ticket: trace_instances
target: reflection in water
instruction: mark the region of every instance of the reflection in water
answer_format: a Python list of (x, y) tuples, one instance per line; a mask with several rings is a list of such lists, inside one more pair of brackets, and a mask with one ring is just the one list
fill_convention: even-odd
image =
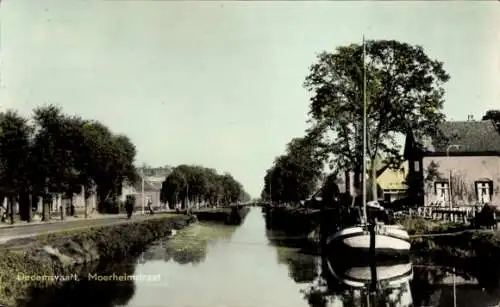
[(301, 247), (303, 244), (303, 239), (287, 238), (283, 232), (270, 230), (268, 229), (266, 232), (267, 239), (276, 247), (277, 257), (278, 264), (284, 264), (288, 265), (289, 271), (289, 276), (297, 283), (308, 283), (314, 281), (318, 274), (317, 269), (316, 268), (319, 262), (319, 258), (302, 252)]
[[(498, 284), (498, 271), (496, 280), (491, 279), (491, 274), (495, 274), (489, 265), (484, 265), (482, 271), (484, 272), (462, 272), (458, 274), (452, 274), (453, 268), (422, 265), (417, 265), (414, 269), (414, 278), (411, 284), (414, 300), (416, 306), (464, 306), (487, 307), (498, 306), (500, 302), (500, 287), (493, 288), (493, 284)], [(486, 280), (481, 278), (485, 275), (489, 277)], [(485, 273), (485, 271), (490, 271), (490, 273)]]
[(318, 307), (329, 306), (391, 306), (413, 306), (409, 282), (413, 275), (412, 266), (409, 260), (397, 263), (382, 263), (362, 264), (346, 263), (346, 259), (328, 259), (324, 258), (322, 262), (322, 275), (303, 293), (310, 306)]
[(316, 268), (319, 261), (318, 257), (312, 257), (311, 255), (296, 253), (298, 252), (285, 248), (279, 247), (277, 249), (278, 259), (278, 263), (287, 264), (289, 269), (289, 276), (297, 283), (308, 283), (313, 282), (318, 275)]
[[(135, 285), (133, 280), (113, 280), (103, 281), (82, 279), (78, 282), (66, 282), (60, 287), (55, 287), (39, 289), (33, 288), (29, 290), (29, 295), (21, 300), (17, 302), (16, 306), (31, 307), (42, 307), (65, 306), (84, 307), (82, 306), (109, 307), (126, 305), (133, 296), (135, 292)], [(134, 274), (137, 258), (132, 258), (119, 263), (105, 265), (101, 264), (92, 268), (88, 268), (88, 271), (101, 276), (109, 276), (113, 274), (120, 275), (130, 275)]]
[(204, 261), (206, 256), (208, 247), (222, 241), (229, 241), (237, 227), (210, 223), (197, 223), (185, 229), (178, 231), (176, 235), (170, 238), (165, 238), (149, 247), (144, 253), (140, 259), (141, 264), (147, 261), (159, 260), (168, 262), (172, 260), (180, 264), (187, 264), (189, 263), (196, 264)]
[[(301, 307), (307, 305), (300, 292), (303, 287), (288, 276), (293, 275), (297, 280), (308, 280), (312, 278), (303, 275), (315, 274), (316, 270), (305, 254), (303, 259), (295, 258), (298, 248), (290, 248), (283, 246), (277, 249), (267, 238), (264, 219), (258, 208), (252, 208), (241, 226), (234, 227), (219, 225), (211, 225), (195, 231), (196, 224), (185, 230), (179, 231), (177, 235), (164, 243), (165, 249), (182, 253), (203, 249), (206, 253), (203, 261), (194, 265), (184, 265), (175, 261), (165, 261), (164, 252), (150, 250), (149, 253), (156, 255), (146, 262), (138, 266), (136, 273), (146, 274), (150, 272), (161, 273), (164, 283), (137, 286), (136, 294), (127, 306), (197, 306), (201, 307), (226, 306), (246, 306)], [(208, 241), (202, 238), (207, 236), (211, 239), (208, 244), (199, 244)], [(295, 269), (289, 270), (289, 263), (295, 263)], [(232, 229), (232, 234), (227, 236), (227, 229)]]

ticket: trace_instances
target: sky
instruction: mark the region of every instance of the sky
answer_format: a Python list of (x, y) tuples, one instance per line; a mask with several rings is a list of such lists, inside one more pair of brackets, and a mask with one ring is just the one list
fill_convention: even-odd
[(332, 51), (339, 46), (361, 42), (363, 33), (367, 39), (392, 39), (420, 45), (430, 57), (442, 61), (451, 78), (446, 87), (446, 100), (444, 111), (449, 119), (465, 120), (470, 113), (478, 120), (487, 109), (500, 108), (500, 5), (499, 1), (393, 2), (363, 2), (353, 1), (323, 2), (149, 1), (143, 0), (85, 1), (3, 0), (0, 12), (0, 110), (15, 108), (22, 114), (30, 115), (34, 107), (49, 103), (61, 105), (65, 113), (100, 120), (116, 133), (127, 134), (137, 147), (137, 162), (154, 166), (186, 164), (196, 164), (231, 173), (253, 197), (258, 197), (262, 188), (264, 174), (292, 138), (304, 135), (310, 95), (303, 87), (304, 80), (319, 51)]

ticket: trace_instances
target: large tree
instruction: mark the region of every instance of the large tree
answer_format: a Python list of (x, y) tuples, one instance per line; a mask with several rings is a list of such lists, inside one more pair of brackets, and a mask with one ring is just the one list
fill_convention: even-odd
[(180, 201), (184, 204), (184, 198), (185, 192), (187, 188), (187, 182), (185, 174), (181, 170), (174, 168), (172, 172), (167, 176), (165, 180), (162, 184), (162, 187), (160, 197), (162, 202), (169, 203), (170, 208), (174, 207), (172, 206)]
[[(444, 92), (443, 85), (450, 79), (441, 62), (428, 58), (422, 47), (391, 40), (372, 40), (365, 43), (366, 52), (363, 60), (363, 45), (356, 44), (339, 47), (333, 52), (324, 52), (319, 54), (317, 62), (311, 66), (309, 75), (305, 79), (304, 87), (312, 93), (310, 112), (312, 126), (308, 134), (320, 141), (324, 150), (335, 168), (345, 170), (353, 170), (359, 175), (362, 163), (363, 81), (363, 61), (365, 62), (366, 79), (368, 155), (370, 160), (370, 178), (376, 178), (376, 158), (381, 158), (392, 167), (398, 167), (401, 161), (400, 147), (397, 142), (397, 136), (412, 131), (417, 137), (436, 133), (437, 126), (444, 118), (442, 112)], [(377, 197), (375, 180), (371, 180), (373, 197)]]
[(267, 170), (264, 179), (264, 186), (263, 190), (261, 194), (261, 198), (272, 202), (276, 202), (280, 203), (283, 201), (285, 188), (284, 177), (285, 170), (283, 169), (282, 164), (279, 160), (284, 156), (279, 156), (281, 157), (276, 158), (274, 164), (271, 168)]
[(34, 118), (36, 133), (34, 139), (33, 154), (36, 164), (33, 170), (36, 175), (34, 179), (35, 190), (43, 197), (43, 206), (42, 219), (45, 221), (49, 219), (49, 205), (52, 201), (55, 194), (67, 192), (76, 176), (75, 172), (74, 163), (76, 153), (73, 148), (74, 144), (68, 134), (70, 124), (68, 120), (62, 112), (61, 108), (53, 105), (49, 105), (34, 109)]
[[(10, 110), (0, 113), (0, 191), (1, 195), (0, 199), (3, 203), (4, 197), (7, 197), (11, 222), (14, 223), (13, 205), (15, 201), (24, 202), (31, 189), (31, 179), (30, 171), (32, 166), (30, 162), (31, 156), (31, 141), (32, 127), (28, 124), (27, 119), (19, 115), (16, 111)], [(30, 210), (21, 210), (23, 219), (30, 221)]]
[(134, 184), (139, 179), (133, 163), (136, 155), (136, 149), (128, 137), (121, 135), (115, 135), (104, 125), (96, 121), (86, 121), (82, 126), (84, 143), (83, 147), (86, 176), (85, 184), (88, 190), (95, 189), (99, 200), (99, 209), (104, 210), (107, 203), (116, 199), (121, 193), (123, 182)]
[(295, 138), (287, 144), (287, 150), (285, 154), (276, 158), (274, 165), (271, 169), (267, 171), (264, 181), (265, 185), (261, 195), (263, 199), (269, 198), (274, 201), (296, 203), (309, 197), (316, 189), (322, 174), (323, 162), (318, 158), (317, 151), (318, 147), (313, 138), (306, 137), (304, 138)]

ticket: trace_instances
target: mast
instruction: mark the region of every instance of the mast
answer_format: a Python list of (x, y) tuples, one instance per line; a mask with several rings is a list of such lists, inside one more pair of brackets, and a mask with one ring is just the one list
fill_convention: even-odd
[(367, 119), (366, 90), (366, 78), (365, 55), (365, 39), (363, 34), (363, 53), (362, 57), (363, 65), (363, 149), (362, 172), (362, 197), (363, 213), (363, 217), (365, 224), (367, 221), (367, 213), (366, 204), (367, 200), (366, 189), (366, 175), (367, 171), (366, 167), (367, 145)]

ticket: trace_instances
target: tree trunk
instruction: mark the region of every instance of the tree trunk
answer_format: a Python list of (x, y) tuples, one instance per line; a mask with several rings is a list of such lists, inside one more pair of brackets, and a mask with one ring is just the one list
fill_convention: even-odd
[(351, 185), (351, 172), (353, 172), (349, 169), (350, 170), (346, 170), (344, 174), (345, 178), (344, 182), (345, 184), (345, 191), (347, 194), (352, 196), (353, 194), (352, 188)]
[(66, 212), (66, 208), (65, 203), (63, 204), (62, 196), (59, 192), (57, 195), (57, 200), (56, 202), (58, 207), (60, 211), (60, 215), (62, 221), (63, 220), (65, 219)]
[(85, 188), (82, 184), (82, 190), (81, 188), (82, 192), (81, 192), (84, 202), (84, 216), (86, 220), (88, 217), (88, 198), (86, 196)]
[(34, 208), (36, 208), (36, 212), (38, 213), (39, 203), (39, 199), (38, 195), (34, 194), (31, 194), (30, 197), (30, 216), (32, 216), (33, 207)]
[(89, 214), (89, 197), (88, 199), (85, 195), (84, 198), (84, 206), (85, 214), (85, 218), (88, 218)]
[(373, 202), (378, 200), (377, 177), (377, 169), (375, 161), (375, 159), (374, 158), (371, 162), (370, 169), (370, 174), (371, 190), (371, 194)]
[(74, 196), (72, 193), (70, 200), (70, 202), (69, 215), (72, 216), (74, 215)]
[(49, 200), (51, 200), (51, 196), (49, 195), (48, 186), (45, 186), (43, 200), (42, 217), (42, 221), (48, 221), (49, 219)]
[(354, 185), (355, 192), (355, 196), (360, 196), (360, 193), (357, 193), (358, 191), (361, 192), (362, 184), (362, 176), (361, 178), (362, 169), (360, 166), (356, 166), (354, 170), (353, 187)]
[(31, 211), (32, 211), (31, 207), (32, 207), (29, 193), (24, 191), (19, 194), (19, 206), (20, 220), (30, 222), (31, 220)]
[(14, 210), (15, 196), (11, 195), (13, 196), (9, 196), (8, 201), (8, 208), (10, 223), (13, 224), (14, 224)]
[(34, 196), (31, 194), (28, 193), (26, 194), (27, 198), (27, 210), (26, 221), (30, 223), (31, 221), (32, 223), (33, 212), (33, 208), (32, 204), (33, 202), (32, 200)]

